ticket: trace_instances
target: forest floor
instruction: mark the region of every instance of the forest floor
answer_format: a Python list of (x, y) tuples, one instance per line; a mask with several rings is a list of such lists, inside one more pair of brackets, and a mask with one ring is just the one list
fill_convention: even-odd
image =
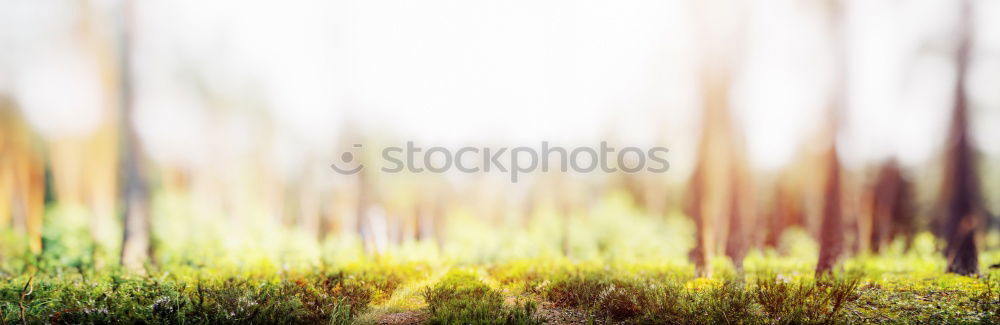
[(987, 268), (977, 278), (919, 269), (885, 270), (880, 263), (854, 263), (831, 277), (816, 278), (804, 267), (775, 265), (769, 268), (760, 267), (738, 274), (730, 268), (718, 267), (711, 278), (695, 277), (691, 266), (682, 265), (577, 263), (547, 260), (526, 260), (487, 265), (436, 265), (417, 263), (373, 263), (337, 269), (283, 270), (247, 270), (176, 266), (136, 273), (114, 269), (98, 272), (81, 269), (57, 269), (4, 274), (0, 281), (0, 311), (3, 324), (68, 323), (187, 323), (474, 324), (686, 323), (697, 324), (897, 323), (1000, 323), (1000, 271)]

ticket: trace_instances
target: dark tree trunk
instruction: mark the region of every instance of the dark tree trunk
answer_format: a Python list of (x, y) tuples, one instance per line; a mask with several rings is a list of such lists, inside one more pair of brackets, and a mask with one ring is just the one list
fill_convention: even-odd
[(962, 4), (962, 23), (956, 63), (957, 72), (952, 122), (947, 145), (942, 201), (945, 211), (944, 233), (947, 241), (946, 256), (948, 263), (947, 271), (964, 275), (978, 274), (978, 255), (974, 236), (978, 222), (983, 210), (981, 205), (978, 180), (976, 173), (975, 156), (969, 140), (968, 109), (965, 80), (967, 75), (971, 37), (970, 23), (971, 15), (971, 1), (965, 0)]
[(841, 202), (840, 166), (835, 146), (831, 146), (828, 155), (828, 162), (826, 180), (824, 191), (825, 197), (823, 201), (822, 218), (820, 234), (820, 246), (819, 257), (816, 270), (817, 274), (825, 274), (831, 272), (843, 250), (844, 231), (842, 219)]
[(787, 172), (780, 177), (776, 186), (774, 202), (771, 205), (768, 217), (766, 235), (764, 242), (764, 247), (779, 248), (781, 236), (786, 229), (795, 226), (804, 226), (803, 218), (801, 190), (801, 184), (793, 184), (791, 180), (793, 176)]
[[(746, 241), (744, 227), (745, 215), (742, 204), (741, 191), (744, 185), (738, 181), (733, 183), (730, 189), (730, 205), (728, 237), (726, 242), (725, 253), (732, 261), (736, 270), (742, 274), (743, 269), (743, 260), (745, 256), (746, 248)], [(740, 179), (739, 172), (733, 172), (733, 179)]]
[(914, 213), (912, 207), (912, 184), (904, 178), (897, 162), (893, 160), (885, 163), (880, 170), (876, 183), (872, 191), (871, 213), (871, 230), (870, 234), (871, 250), (878, 253), (884, 248), (898, 235), (903, 235), (909, 244), (913, 234), (914, 222)]
[(831, 27), (836, 55), (836, 68), (838, 73), (836, 77), (833, 102), (830, 108), (829, 117), (830, 125), (828, 130), (829, 146), (826, 156), (827, 161), (821, 224), (819, 235), (820, 250), (816, 270), (816, 274), (827, 274), (832, 271), (844, 249), (844, 234), (842, 205), (841, 176), (840, 164), (837, 149), (837, 136), (847, 100), (846, 78), (847, 74), (847, 49), (844, 2), (840, 0), (832, 3)]

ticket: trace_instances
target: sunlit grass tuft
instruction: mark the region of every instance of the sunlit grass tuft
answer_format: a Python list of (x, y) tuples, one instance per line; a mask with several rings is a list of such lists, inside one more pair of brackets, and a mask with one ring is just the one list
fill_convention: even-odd
[(488, 285), (481, 280), (481, 275), (474, 271), (457, 269), (450, 272), (434, 285), (424, 290), (423, 295), (431, 315), (429, 323), (434, 324), (539, 324), (543, 322), (535, 316), (537, 305), (533, 301), (516, 302), (512, 305), (507, 305), (502, 292)]

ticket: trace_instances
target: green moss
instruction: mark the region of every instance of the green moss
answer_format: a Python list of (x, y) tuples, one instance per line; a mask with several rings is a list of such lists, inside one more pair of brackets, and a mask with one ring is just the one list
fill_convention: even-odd
[[(417, 312), (419, 320), (434, 324), (536, 324), (557, 313), (570, 312), (585, 316), (572, 320), (623, 323), (734, 323), (757, 324), (839, 323), (1000, 323), (1000, 272), (994, 271), (975, 278), (923, 271), (910, 274), (886, 272), (878, 267), (870, 271), (860, 266), (854, 271), (816, 280), (811, 274), (780, 268), (787, 273), (767, 273), (762, 263), (759, 270), (739, 275), (733, 272), (718, 272), (728, 276), (714, 279), (696, 278), (687, 266), (644, 264), (607, 264), (525, 260), (481, 269), (476, 267), (447, 270), (448, 266), (432, 267), (420, 264), (367, 264), (331, 269), (316, 268), (294, 269), (238, 269), (195, 267), (181, 265), (152, 267), (141, 275), (114, 268), (96, 271), (84, 267), (43, 269), (7, 274), (0, 280), (0, 313), (7, 324), (34, 323), (174, 323), (178, 324), (237, 323), (354, 323), (364, 313), (362, 321), (376, 322), (388, 313)], [(404, 308), (381, 308), (392, 299), (415, 299)]]
[(446, 275), (436, 284), (426, 289), (423, 294), (431, 314), (430, 324), (538, 324), (542, 321), (534, 316), (537, 307), (534, 302), (518, 302), (511, 306), (505, 304), (503, 293), (483, 283), (475, 272), (458, 270), (450, 272)]
[(0, 281), (0, 307), (7, 322), (19, 322), (24, 308), (23, 316), (30, 323), (312, 323), (324, 323), (348, 320), (366, 309), (372, 301), (390, 293), (396, 286), (394, 278), (380, 273), (312, 273), (305, 275), (274, 275), (239, 273), (180, 273), (163, 272), (142, 276), (128, 275), (115, 271), (100, 275), (66, 274), (39, 274), (35, 277), (19, 276)]

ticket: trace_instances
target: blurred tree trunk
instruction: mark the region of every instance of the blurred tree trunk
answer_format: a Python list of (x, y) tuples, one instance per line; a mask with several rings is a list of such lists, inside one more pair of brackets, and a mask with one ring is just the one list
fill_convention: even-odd
[(805, 223), (803, 220), (805, 214), (803, 204), (803, 184), (796, 179), (801, 175), (800, 168), (796, 166), (802, 163), (792, 163), (794, 164), (781, 173), (778, 177), (775, 193), (775, 197), (770, 206), (771, 208), (769, 219), (767, 221), (767, 227), (766, 236), (764, 240), (764, 247), (778, 248), (780, 245), (781, 237), (785, 230), (794, 226), (804, 227)]
[(711, 264), (714, 254), (727, 253), (739, 267), (745, 242), (742, 238), (730, 239), (743, 235), (745, 193), (744, 186), (751, 184), (741, 179), (739, 171), (744, 163), (739, 133), (730, 114), (730, 97), (733, 78), (744, 49), (745, 41), (745, 0), (716, 0), (712, 1), (699, 1), (695, 7), (695, 14), (699, 16), (698, 32), (700, 52), (699, 82), (702, 111), (702, 127), (695, 170), (692, 176), (690, 205), (688, 211), (696, 223), (696, 245), (689, 255), (700, 275), (711, 277)]
[[(60, 206), (84, 206), (90, 213), (89, 231), (94, 244), (91, 255), (95, 268), (104, 267), (117, 253), (119, 239), (112, 234), (116, 224), (118, 205), (120, 131), (118, 122), (120, 108), (111, 101), (101, 109), (102, 120), (94, 131), (83, 138), (54, 139), (48, 142), (54, 190)], [(94, 54), (94, 63), (100, 70), (101, 95), (105, 98), (114, 98), (119, 95), (119, 53), (117, 53), (114, 35), (104, 32), (115, 28), (106, 23), (93, 3), (79, 2), (77, 6), (81, 12), (79, 26), (76, 32), (89, 52)]]
[(841, 171), (839, 157), (837, 151), (837, 136), (847, 100), (847, 48), (844, 0), (836, 0), (831, 2), (831, 26), (833, 45), (836, 55), (835, 67), (837, 74), (834, 82), (833, 101), (830, 107), (828, 133), (828, 147), (825, 154), (826, 166), (825, 184), (823, 188), (824, 197), (822, 202), (821, 219), (821, 226), (819, 234), (819, 241), (820, 247), (816, 270), (816, 274), (826, 274), (832, 271), (844, 249), (844, 236), (841, 176)]
[(817, 274), (830, 273), (835, 265), (843, 250), (844, 232), (842, 219), (840, 165), (835, 145), (831, 145), (827, 154), (828, 163), (826, 173), (826, 183), (824, 189), (825, 197), (823, 201), (822, 216), (820, 235), (820, 245), (819, 258), (816, 270)]
[(131, 52), (132, 23), (133, 14), (132, 9), (133, 1), (126, 0), (121, 3), (121, 79), (121, 128), (124, 132), (123, 143), (121, 153), (122, 168), (125, 174), (122, 200), (124, 204), (123, 233), (121, 260), (122, 265), (130, 269), (139, 269), (148, 261), (151, 254), (149, 191), (143, 164), (142, 150), (136, 129), (132, 119), (134, 108), (132, 89)]
[(704, 184), (703, 167), (699, 163), (693, 172), (689, 187), (690, 198), (686, 207), (686, 214), (690, 215), (695, 224), (695, 245), (689, 253), (689, 258), (694, 265), (697, 273), (703, 275), (708, 275), (707, 264), (712, 255), (712, 251), (710, 233), (705, 231), (707, 227), (711, 225), (710, 221), (702, 214), (702, 209), (705, 199), (703, 193)]
[(373, 238), (370, 227), (369, 212), (372, 202), (370, 185), (365, 170), (361, 170), (357, 175), (357, 198), (355, 215), (355, 219), (356, 232), (361, 240), (363, 249), (366, 254), (371, 255), (375, 254), (375, 247)]
[(964, 275), (978, 274), (978, 258), (975, 240), (975, 230), (983, 213), (979, 185), (976, 173), (975, 156), (969, 140), (968, 109), (965, 81), (967, 77), (971, 43), (971, 1), (965, 0), (961, 4), (961, 24), (956, 63), (957, 73), (954, 100), (952, 123), (947, 144), (945, 161), (944, 182), (942, 189), (942, 201), (945, 211), (944, 233), (947, 241), (946, 256), (948, 262), (947, 271)]
[(23, 118), (10, 101), (5, 98), (0, 98), (0, 188), (0, 224), (0, 228), (7, 225), (12, 221), (14, 228), (27, 234), (28, 246), (33, 254), (42, 253), (42, 231), (46, 189), (44, 160), (42, 151), (37, 148), (34, 137)]
[(865, 247), (876, 253), (888, 246), (896, 235), (906, 236), (908, 244), (912, 237), (914, 213), (912, 207), (912, 184), (903, 177), (897, 162), (893, 160), (884, 163), (878, 174), (876, 182), (872, 190), (870, 206), (870, 229), (868, 233), (870, 246)]
[(749, 231), (755, 223), (755, 210), (753, 194), (750, 184), (749, 171), (746, 167), (746, 160), (742, 145), (734, 144), (731, 150), (733, 150), (733, 159), (730, 163), (731, 175), (729, 196), (730, 198), (728, 218), (728, 229), (725, 244), (725, 252), (738, 272), (743, 272), (743, 263), (750, 240)]
[(12, 164), (12, 159), (8, 158), (14, 155), (11, 140), (12, 136), (11, 131), (13, 128), (13, 120), (8, 116), (12, 114), (9, 101), (4, 97), (0, 95), (0, 229), (4, 229), (9, 226), (12, 218), (13, 188), (14, 186)]
[(692, 176), (691, 191), (692, 195), (688, 212), (695, 220), (696, 228), (696, 245), (689, 255), (699, 272), (706, 276), (711, 276), (710, 265), (713, 256), (721, 250), (732, 259), (737, 268), (741, 268), (743, 254), (745, 250), (744, 227), (747, 209), (748, 184), (743, 167), (742, 147), (738, 142), (727, 100), (729, 91), (729, 76), (723, 71), (712, 71), (703, 76), (703, 90), (704, 110), (697, 166)]

